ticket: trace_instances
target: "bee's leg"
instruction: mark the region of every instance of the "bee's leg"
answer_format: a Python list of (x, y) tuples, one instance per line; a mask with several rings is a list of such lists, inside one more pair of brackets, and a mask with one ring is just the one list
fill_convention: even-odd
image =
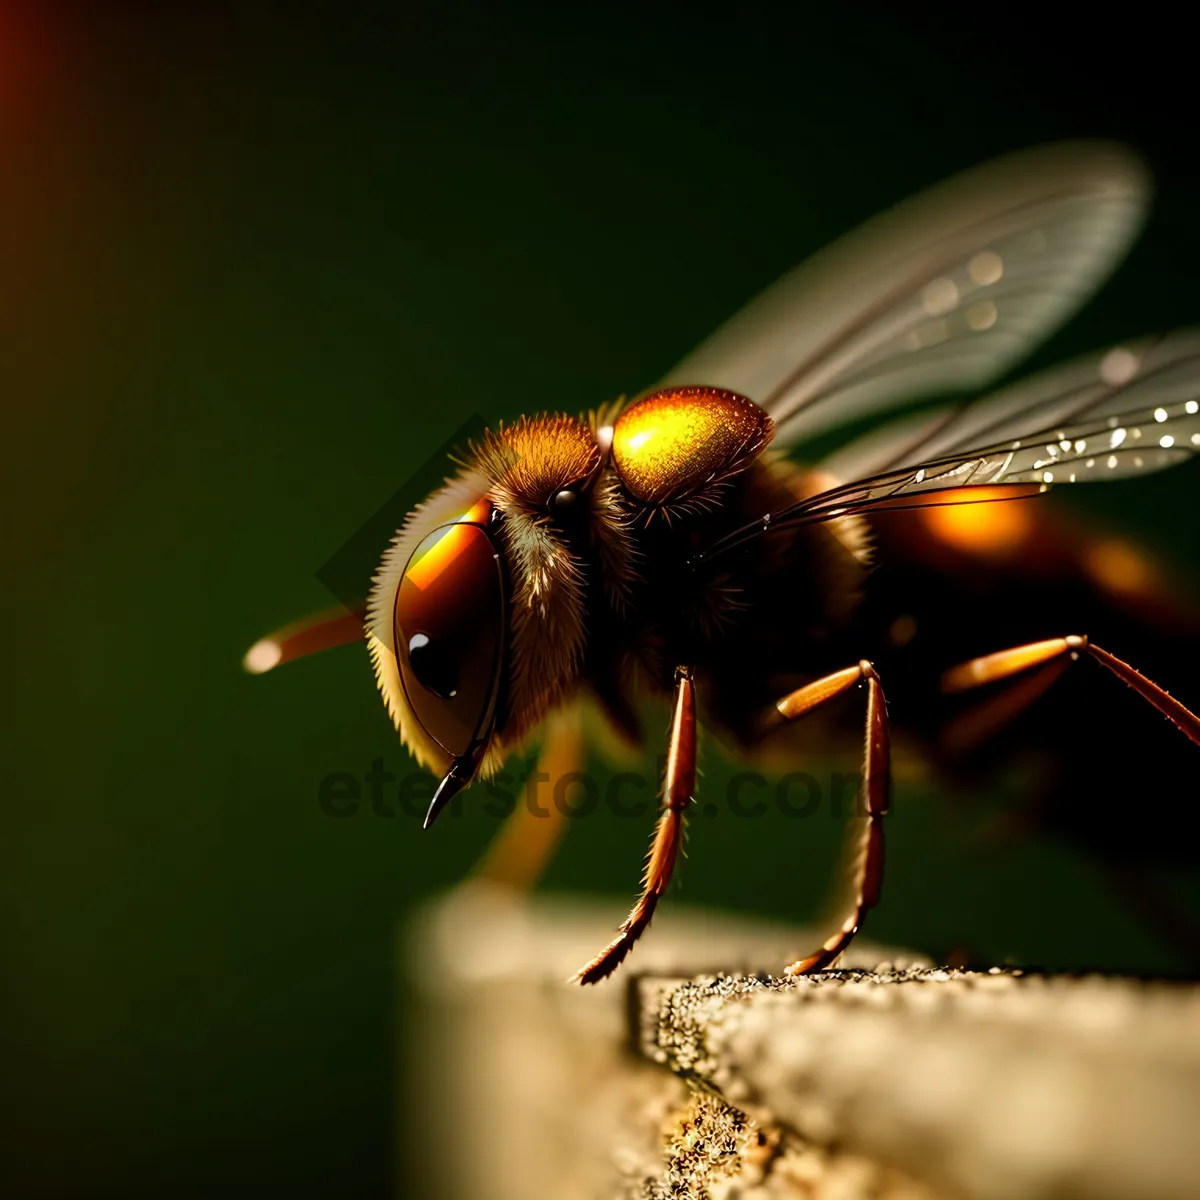
[(366, 609), (365, 605), (351, 609), (340, 607), (325, 611), (284, 627), (261, 639), (248, 650), (242, 660), (243, 668), (250, 674), (262, 674), (288, 662), (325, 650), (363, 640)]
[(475, 879), (508, 886), (519, 892), (533, 889), (551, 859), (565, 830), (566, 819), (562, 806), (549, 800), (559, 780), (579, 770), (585, 753), (580, 706), (576, 704), (549, 719), (535, 769), (527, 781), (517, 805), (494, 838), (472, 874)]
[(1081, 653), (1088, 654), (1139, 694), (1194, 742), (1200, 745), (1200, 718), (1159, 686), (1128, 664), (1089, 641), (1086, 636), (1070, 635), (1015, 647), (977, 658), (949, 670), (942, 676), (942, 689), (948, 692), (959, 692), (1004, 679), (1027, 669), (1063, 658), (1076, 661)]
[(945, 723), (940, 735), (941, 745), (951, 755), (963, 755), (986, 743), (1045, 694), (1071, 665), (1069, 658), (1063, 657), (1034, 667), (1024, 674), (1014, 679), (982, 703), (956, 715)]
[(849, 873), (851, 895), (846, 905), (849, 911), (840, 928), (812, 953), (785, 968), (788, 975), (805, 974), (826, 968), (844, 952), (860, 928), (866, 912), (878, 902), (882, 886), (884, 854), (883, 819), (890, 805), (890, 740), (885, 698), (876, 669), (865, 659), (856, 666), (835, 673), (792, 692), (775, 705), (784, 720), (796, 720), (863, 680), (867, 686), (863, 779), (860, 810), (853, 819), (853, 858)]
[(597, 982), (612, 973), (628, 954), (638, 938), (649, 925), (659, 900), (669, 885), (683, 835), (683, 811), (693, 798), (695, 791), (697, 746), (696, 741), (694, 683), (690, 668), (680, 667), (676, 671), (672, 721), (669, 740), (662, 806), (644, 873), (642, 893), (613, 941), (570, 980), (584, 984)]

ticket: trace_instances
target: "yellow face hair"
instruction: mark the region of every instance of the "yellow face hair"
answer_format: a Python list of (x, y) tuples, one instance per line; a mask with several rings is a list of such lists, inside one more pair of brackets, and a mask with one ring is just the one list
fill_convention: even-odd
[(583, 570), (554, 526), (550, 514), (556, 495), (590, 485), (602, 463), (602, 452), (588, 424), (570, 416), (555, 414), (529, 418), (488, 433), (480, 445), (474, 446), (460, 473), (412, 513), (386, 552), (373, 581), (367, 609), (367, 637), (379, 688), (398, 733), (421, 765), (438, 774), (448, 770), (453, 759), (417, 719), (404, 686), (396, 641), (396, 599), (415, 549), (437, 528), (458, 521), (476, 521), (481, 511), (494, 509), (500, 518), (491, 531), (510, 581), (502, 712), (479, 769), (480, 776), (489, 777), (576, 685), (585, 644)]

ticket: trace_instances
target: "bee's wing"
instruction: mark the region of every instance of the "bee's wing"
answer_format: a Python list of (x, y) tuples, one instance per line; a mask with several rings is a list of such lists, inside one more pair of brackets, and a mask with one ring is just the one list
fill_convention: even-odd
[(873, 438), (856, 455), (852, 447), (830, 463), (836, 471), (873, 464), (873, 470), (748, 524), (707, 548), (700, 557), (709, 559), (769, 530), (883, 510), (1018, 498), (1041, 492), (1056, 484), (1113, 480), (1164, 469), (1200, 453), (1200, 331), (1187, 331), (1135, 343), (1047, 372), (962, 409), (927, 420), (923, 428), (908, 420), (895, 431), (894, 440)]
[(954, 454), (987, 443), (1001, 443), (1027, 436), (1031, 429), (1044, 430), (1142, 408), (1145, 412), (1195, 399), (1200, 392), (1200, 330), (1192, 329), (1127, 342), (1024, 379), (988, 397), (959, 407), (924, 411), (898, 418), (838, 449), (818, 465), (822, 474), (840, 481), (857, 480)]
[(1150, 188), (1144, 166), (1130, 151), (1107, 142), (1060, 143), (1008, 156), (957, 176), (881, 215), (791, 271), (742, 310), (667, 374), (658, 386), (702, 384), (738, 391), (765, 407), (775, 420), (777, 442), (791, 445), (867, 414), (919, 397), (986, 386), (1052, 332), (1092, 295), (1128, 250), (1144, 219)]
[(820, 477), (841, 482), (866, 478), (900, 466), (907, 462), (928, 439), (941, 431), (945, 423), (954, 417), (960, 409), (940, 407), (907, 414), (873, 429), (832, 452), (817, 463), (816, 470)]

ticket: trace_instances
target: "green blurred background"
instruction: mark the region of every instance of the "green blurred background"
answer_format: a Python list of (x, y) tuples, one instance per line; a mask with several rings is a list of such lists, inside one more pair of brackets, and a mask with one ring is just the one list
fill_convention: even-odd
[[(407, 766), (376, 695), (365, 653), (351, 647), (257, 680), (240, 672), (241, 652), (266, 630), (331, 602), (314, 573), (464, 419), (559, 407), (578, 410), (646, 385), (760, 287), (858, 221), (957, 169), (1021, 145), (1085, 133), (1125, 137), (1149, 155), (1162, 189), (1149, 232), (1111, 286), (1037, 361), (1200, 319), (1194, 103), (1171, 32), (1153, 24), (1057, 36), (996, 12), (945, 22), (933, 9), (840, 18), (812, 10), (627, 8), (590, 11), (211, 5), (58, 7), (29, 3), (0, 9), (0, 221), (7, 694), (3, 891), (5, 1156), (20, 1195), (260, 1190), (384, 1195), (394, 1189), (399, 928), (414, 903), (459, 879), (496, 825), (476, 808), (424, 838), (410, 819), (328, 819), (316, 801), (325, 774)], [(891, 877), (873, 936), (938, 952), (963, 941), (994, 958), (1169, 972), (1179, 965), (1117, 905), (1086, 861), (1041, 841), (994, 860), (964, 857), (961, 822), (916, 793), (891, 825)], [(809, 917), (823, 887), (834, 828), (784, 839), (781, 823), (720, 817), (696, 827), (680, 896), (777, 916)], [(1194, 569), (1196, 467), (1072, 500)], [(600, 814), (572, 832), (547, 885), (628, 896), (647, 830)], [(1119, 67), (1150, 55), (1154, 76), (1134, 89)]]

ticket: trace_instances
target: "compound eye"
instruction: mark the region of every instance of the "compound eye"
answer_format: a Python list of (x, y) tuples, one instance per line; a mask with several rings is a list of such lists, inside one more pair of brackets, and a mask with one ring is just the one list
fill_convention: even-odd
[(453, 758), (465, 754), (493, 713), (501, 655), (504, 608), (501, 567), (490, 539), (479, 526), (463, 523), (440, 527), (421, 541), (410, 558), (397, 593), (394, 615), (396, 648), (402, 682), (410, 707), (427, 734)]

